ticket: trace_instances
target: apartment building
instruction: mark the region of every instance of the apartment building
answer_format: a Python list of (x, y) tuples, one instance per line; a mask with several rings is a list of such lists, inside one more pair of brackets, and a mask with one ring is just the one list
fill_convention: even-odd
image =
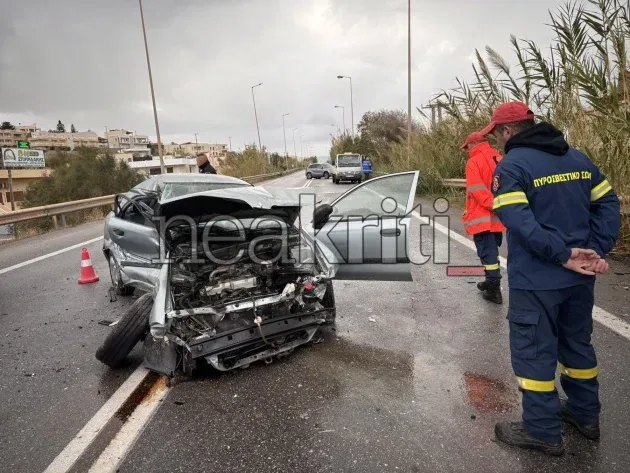
[(221, 159), (226, 157), (228, 148), (227, 144), (209, 143), (198, 143), (189, 142), (185, 143), (179, 144), (172, 143), (163, 145), (165, 154), (176, 156), (195, 156), (199, 153), (205, 153), (210, 157)]
[(0, 147), (11, 147), (9, 148), (17, 147), (19, 141), (24, 141), (28, 140), (29, 135), (37, 130), (36, 125), (28, 126), (17, 125), (14, 130), (0, 130)]
[(105, 133), (105, 137), (109, 148), (117, 150), (142, 149), (149, 149), (149, 139), (147, 135), (142, 135), (122, 129), (113, 129), (115, 130), (110, 130)]
[(80, 146), (89, 147), (103, 147), (103, 145), (99, 140), (97, 133), (91, 131), (71, 133), (67, 132), (36, 131), (31, 133), (28, 139), (31, 149), (53, 150), (60, 149), (73, 149)]

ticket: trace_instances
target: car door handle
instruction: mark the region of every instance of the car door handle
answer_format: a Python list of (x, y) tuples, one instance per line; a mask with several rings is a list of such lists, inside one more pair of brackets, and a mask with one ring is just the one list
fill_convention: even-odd
[(380, 234), (385, 237), (391, 237), (395, 236), (396, 237), (400, 236), (401, 232), (401, 230), (397, 228), (398, 229), (384, 229), (380, 231)]
[(124, 236), (124, 231), (120, 230), (121, 229), (114, 228), (112, 232), (118, 236)]

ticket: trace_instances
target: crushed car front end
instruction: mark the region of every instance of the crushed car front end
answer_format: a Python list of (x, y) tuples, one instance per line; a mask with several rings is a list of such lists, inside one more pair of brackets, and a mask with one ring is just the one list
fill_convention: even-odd
[(175, 199), (161, 204), (158, 213), (163, 222), (161, 232), (166, 258), (161, 264), (157, 283), (153, 290), (154, 302), (149, 321), (150, 331), (145, 340), (145, 362), (148, 368), (171, 377), (177, 371), (191, 372), (202, 361), (221, 371), (247, 367), (254, 362), (288, 355), (297, 347), (313, 341), (320, 326), (334, 322), (335, 312), (332, 284), (334, 269), (317, 257), (318, 250), (312, 239), (295, 223), (300, 211), (299, 203), (294, 196), (273, 194), (260, 189), (245, 189), (236, 193), (229, 190)]

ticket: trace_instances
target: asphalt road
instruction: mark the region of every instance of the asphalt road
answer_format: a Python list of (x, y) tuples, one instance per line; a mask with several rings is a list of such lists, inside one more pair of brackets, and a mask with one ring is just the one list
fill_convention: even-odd
[[(519, 396), (510, 365), (507, 335), (506, 308), (488, 305), (474, 289), (475, 277), (447, 277), (445, 265), (429, 263), (413, 267), (413, 282), (336, 281), (334, 285), (338, 311), (336, 331), (325, 332), (322, 343), (300, 349), (286, 359), (228, 374), (199, 373), (194, 379), (172, 386), (121, 465), (119, 472), (346, 472), (506, 472), (548, 472), (560, 470), (579, 472), (627, 472), (630, 438), (629, 333), (625, 337), (596, 322), (594, 341), (599, 356), (602, 403), (602, 440), (598, 443), (585, 442), (572, 428), (567, 428), (567, 455), (558, 459), (501, 446), (493, 441), (493, 425), (498, 420), (520, 418)], [(114, 393), (142, 361), (139, 346), (125, 369), (112, 371), (100, 364), (93, 355), (110, 328), (97, 324), (101, 320), (115, 320), (133, 300), (109, 301), (109, 278), (99, 241), (87, 245), (100, 280), (94, 285), (78, 286), (80, 247), (6, 272), (6, 268), (101, 236), (103, 223), (97, 223), (0, 246), (0, 368), (4, 375), (0, 381), (0, 472), (42, 472)], [(615, 273), (598, 281), (598, 305), (623, 320), (629, 306), (630, 269), (616, 266)], [(450, 240), (450, 265), (478, 265), (475, 253), (463, 243)], [(321, 179), (307, 184), (326, 202), (352, 186)], [(422, 253), (433, 247), (441, 253), (448, 245), (443, 235), (422, 229)], [(268, 183), (275, 186), (301, 187), (307, 183), (300, 173)], [(451, 210), (451, 230), (461, 231), (458, 211)], [(419, 225), (414, 225), (413, 241), (420, 242)]]

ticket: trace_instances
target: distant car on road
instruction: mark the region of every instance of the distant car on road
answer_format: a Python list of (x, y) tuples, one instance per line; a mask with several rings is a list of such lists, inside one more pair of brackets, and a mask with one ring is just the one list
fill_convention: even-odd
[(315, 163), (310, 165), (306, 169), (306, 178), (309, 179), (315, 178), (318, 179), (322, 178), (327, 179), (333, 175), (333, 166), (327, 163)]

